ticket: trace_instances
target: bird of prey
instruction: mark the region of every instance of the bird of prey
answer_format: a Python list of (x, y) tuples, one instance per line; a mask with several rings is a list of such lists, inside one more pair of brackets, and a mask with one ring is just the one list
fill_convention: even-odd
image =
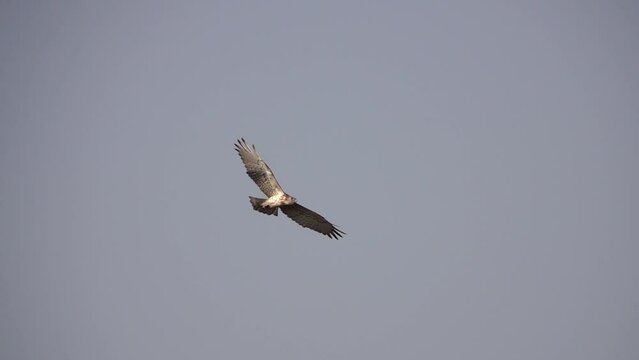
[(254, 145), (248, 146), (246, 142), (242, 137), (235, 145), (236, 150), (244, 164), (248, 175), (268, 198), (266, 199), (249, 196), (250, 202), (254, 210), (269, 215), (278, 215), (278, 208), (294, 221), (303, 227), (311, 229), (335, 239), (342, 237), (345, 233), (329, 222), (322, 216), (309, 209), (308, 209), (297, 203), (297, 199), (284, 192), (274, 175), (272, 171), (260, 156), (256, 150)]

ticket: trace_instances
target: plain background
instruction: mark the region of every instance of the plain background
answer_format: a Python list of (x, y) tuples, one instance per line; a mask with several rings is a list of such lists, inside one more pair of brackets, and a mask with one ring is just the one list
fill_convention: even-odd
[[(635, 1), (261, 1), (3, 1), (0, 10), (0, 358), (7, 359), (639, 359), (639, 160), (639, 7)], [(287, 191), (349, 233), (338, 242), (298, 226), (285, 217), (269, 217), (251, 210), (248, 195), (259, 195), (232, 147), (239, 136), (256, 145)]]

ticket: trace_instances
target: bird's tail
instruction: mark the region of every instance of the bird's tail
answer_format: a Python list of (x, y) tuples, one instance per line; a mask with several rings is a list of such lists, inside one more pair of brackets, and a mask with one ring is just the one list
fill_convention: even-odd
[(261, 204), (268, 199), (265, 199), (257, 198), (249, 196), (250, 201), (254, 210), (269, 215), (273, 215), (277, 216), (278, 214), (278, 208), (276, 207), (272, 208), (267, 206), (268, 207), (262, 207)]

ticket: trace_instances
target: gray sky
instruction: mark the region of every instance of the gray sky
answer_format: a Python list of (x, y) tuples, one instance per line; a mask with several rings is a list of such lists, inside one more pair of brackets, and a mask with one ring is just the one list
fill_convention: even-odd
[[(9, 359), (639, 359), (639, 161), (639, 7), (634, 1), (428, 2), (236, 2), (186, 1), (170, 4), (147, 1), (2, 1), (0, 19), (0, 358)], [(300, 227), (285, 217), (268, 217), (252, 210), (247, 197), (260, 192), (246, 175), (232, 145), (239, 136), (256, 145), (287, 191), (349, 233), (339, 242)]]

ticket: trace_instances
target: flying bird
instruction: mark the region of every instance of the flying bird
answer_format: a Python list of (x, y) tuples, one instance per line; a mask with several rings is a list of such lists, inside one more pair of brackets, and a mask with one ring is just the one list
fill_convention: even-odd
[(235, 148), (244, 164), (248, 175), (268, 198), (266, 199), (248, 196), (254, 210), (269, 215), (278, 215), (278, 208), (294, 221), (303, 227), (308, 228), (335, 239), (342, 237), (345, 233), (332, 224), (319, 214), (297, 203), (297, 199), (284, 192), (272, 171), (263, 159), (259, 155), (254, 145), (251, 146), (247, 145), (246, 141), (242, 138), (235, 144)]

